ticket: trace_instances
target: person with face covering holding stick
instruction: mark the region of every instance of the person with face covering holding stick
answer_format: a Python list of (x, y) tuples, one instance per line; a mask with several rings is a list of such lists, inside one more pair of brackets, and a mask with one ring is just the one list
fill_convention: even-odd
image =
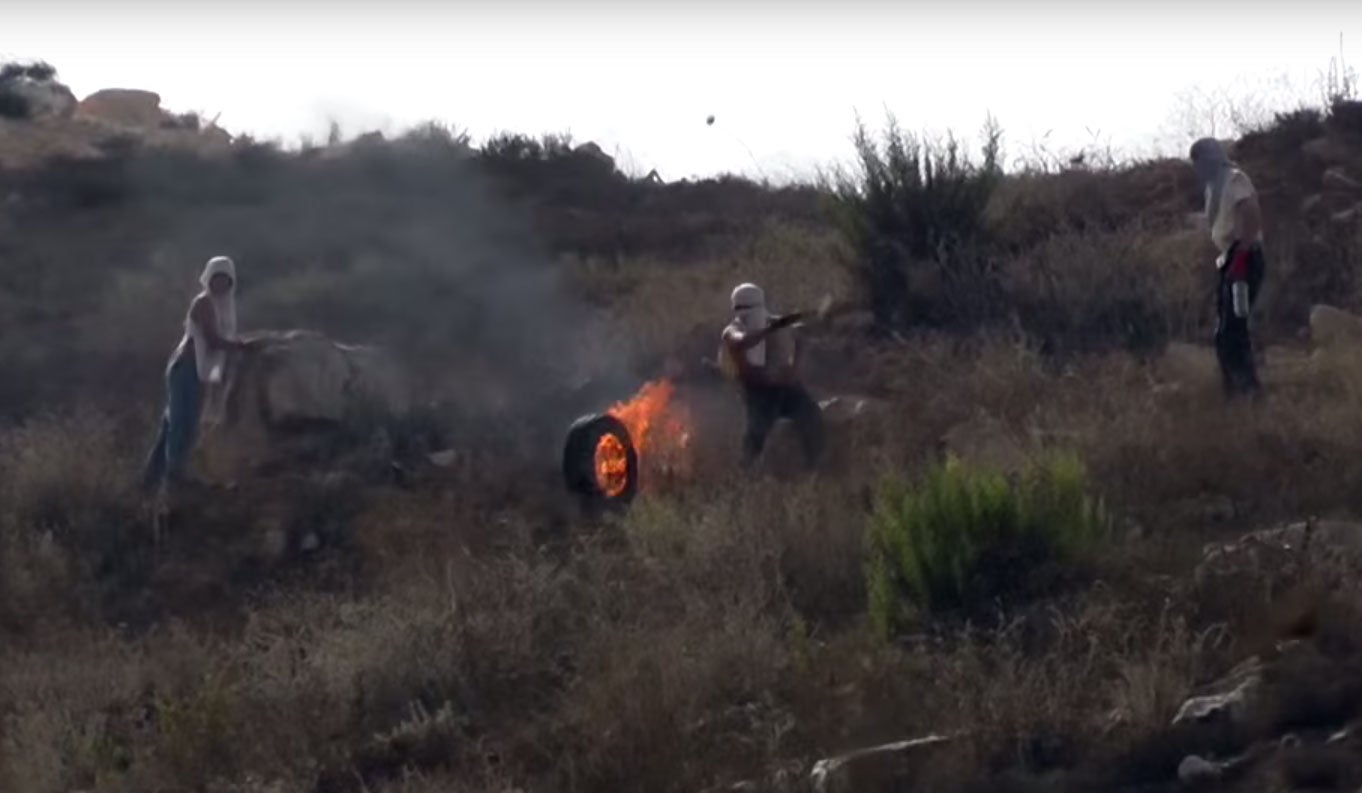
[(800, 348), (793, 331), (804, 318), (803, 314), (772, 315), (767, 309), (764, 292), (756, 284), (744, 283), (735, 288), (731, 295), (733, 318), (723, 331), (720, 365), (741, 387), (747, 414), (747, 425), (742, 444), (742, 460), (745, 466), (753, 464), (762, 452), (768, 435), (778, 418), (789, 418), (794, 422), (808, 465), (816, 466), (823, 450), (823, 420), (820, 407), (810, 396), (800, 381), (797, 370)]

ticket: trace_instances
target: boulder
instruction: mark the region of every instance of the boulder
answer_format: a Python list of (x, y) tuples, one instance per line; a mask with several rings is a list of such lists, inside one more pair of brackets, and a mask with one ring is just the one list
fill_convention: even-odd
[(1354, 347), (1362, 342), (1362, 319), (1350, 313), (1334, 307), (1322, 304), (1311, 307), (1309, 320), (1311, 341), (1319, 348)]
[(411, 392), (405, 375), (396, 364), (375, 348), (341, 344), (310, 331), (264, 332), (251, 337), (256, 346), (234, 355), (229, 363), (227, 381), (219, 388), (211, 390), (205, 412), (204, 452), (209, 467), (220, 475), (267, 462), (286, 449), (290, 439), (320, 434), (357, 419), (400, 416), (410, 410)]
[(599, 145), (593, 142), (587, 142), (576, 147), (573, 151), (575, 155), (589, 159), (598, 163), (605, 169), (612, 172), (616, 169), (616, 164), (614, 158), (604, 152)]
[(150, 91), (130, 89), (104, 89), (91, 94), (79, 103), (75, 110), (76, 117), (130, 127), (147, 129), (159, 127), (165, 116), (160, 107), (160, 95)]

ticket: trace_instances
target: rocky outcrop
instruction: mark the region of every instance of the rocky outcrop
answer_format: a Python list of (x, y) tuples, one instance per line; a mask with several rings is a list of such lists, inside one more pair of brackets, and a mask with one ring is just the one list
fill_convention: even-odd
[(1349, 563), (1362, 562), (1362, 523), (1336, 520), (1310, 520), (1252, 532), (1233, 542), (1209, 544), (1203, 551), (1202, 559), (1195, 570), (1195, 579), (1199, 584), (1239, 577), (1263, 580), (1270, 576), (1303, 574), (1305, 566), (1334, 561)]
[(1195, 691), (1180, 708), (1171, 726), (1187, 752), (1176, 769), (1179, 781), (1189, 787), (1211, 787), (1248, 773), (1268, 773), (1296, 782), (1298, 786), (1309, 787), (1306, 777), (1332, 781), (1322, 787), (1334, 790), (1337, 782), (1347, 781), (1353, 790), (1362, 780), (1362, 758), (1352, 746), (1350, 725), (1356, 723), (1358, 705), (1362, 705), (1362, 679), (1354, 660), (1327, 654), (1311, 642), (1293, 641), (1278, 646), (1268, 657), (1251, 657), (1222, 677)]
[(154, 92), (134, 89), (105, 89), (96, 92), (82, 100), (75, 109), (75, 116), (81, 119), (94, 120), (128, 127), (148, 129), (159, 127), (166, 116), (160, 107), (161, 97)]

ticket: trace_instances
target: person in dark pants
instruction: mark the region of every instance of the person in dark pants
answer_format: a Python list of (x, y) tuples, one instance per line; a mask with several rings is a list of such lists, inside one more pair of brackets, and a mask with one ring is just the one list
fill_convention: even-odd
[(1203, 138), (1191, 146), (1190, 158), (1205, 196), (1205, 211), (1212, 241), (1218, 250), (1217, 315), (1215, 347), (1227, 396), (1256, 395), (1261, 387), (1257, 374), (1250, 331), (1250, 315), (1265, 273), (1261, 211), (1253, 184), (1247, 175), (1229, 160), (1220, 142), (1212, 138)]
[(821, 409), (799, 381), (797, 370), (800, 348), (793, 331), (803, 317), (799, 314), (773, 315), (768, 312), (763, 291), (754, 284), (746, 283), (735, 288), (731, 296), (733, 318), (722, 334), (721, 364), (741, 386), (747, 414), (747, 427), (743, 438), (742, 459), (745, 466), (750, 466), (760, 457), (768, 435), (777, 420), (787, 418), (794, 422), (806, 460), (811, 467), (817, 464), (823, 452), (823, 419)]

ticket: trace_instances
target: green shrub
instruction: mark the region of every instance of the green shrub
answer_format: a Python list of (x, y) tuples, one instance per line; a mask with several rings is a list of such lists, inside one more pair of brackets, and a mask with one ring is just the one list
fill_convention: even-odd
[(913, 486), (898, 478), (888, 480), (881, 486), (869, 528), (867, 583), (871, 623), (881, 636), (888, 637), (922, 613), (975, 608), (1003, 596), (1024, 596), (1035, 590), (1039, 572), (1083, 563), (1109, 528), (1103, 504), (1089, 495), (1086, 468), (1073, 454), (1053, 454), (1014, 477), (951, 460), (929, 472), (924, 481)]

